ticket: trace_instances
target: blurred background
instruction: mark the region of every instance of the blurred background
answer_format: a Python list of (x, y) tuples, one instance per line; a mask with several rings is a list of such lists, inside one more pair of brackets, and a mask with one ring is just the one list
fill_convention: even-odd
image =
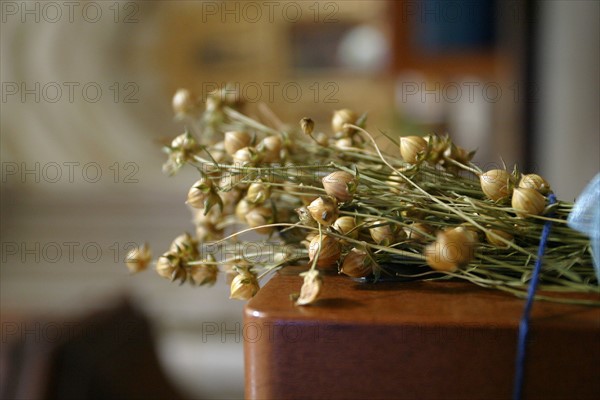
[[(228, 300), (228, 287), (222, 278), (213, 288), (178, 287), (150, 272), (130, 277), (122, 262), (132, 243), (148, 242), (158, 256), (180, 232), (194, 231), (184, 200), (195, 175), (191, 170), (170, 178), (161, 173), (161, 142), (183, 132), (183, 126), (172, 118), (171, 98), (176, 89), (186, 86), (201, 97), (229, 82), (254, 106), (264, 102), (284, 121), (294, 125), (304, 116), (311, 116), (326, 131), (333, 111), (343, 107), (369, 113), (368, 129), (393, 135), (449, 133), (460, 146), (479, 150), (475, 160), (483, 169), (518, 164), (522, 170), (542, 174), (551, 184), (560, 199), (573, 200), (600, 168), (600, 34), (599, 27), (600, 3), (594, 1), (426, 0), (418, 1), (175, 1), (73, 2), (1, 1), (1, 208), (2, 264), (0, 268), (2, 347), (0, 374), (4, 394), (33, 382), (9, 346), (17, 340), (34, 338), (39, 345), (56, 342), (55, 324), (84, 324), (86, 314), (117, 306), (124, 296), (135, 305), (131, 315), (145, 315), (153, 336), (144, 339), (157, 350), (155, 361), (175, 390), (187, 398), (243, 398), (243, 339), (240, 328), (243, 303)], [(130, 368), (145, 369), (141, 360)]]

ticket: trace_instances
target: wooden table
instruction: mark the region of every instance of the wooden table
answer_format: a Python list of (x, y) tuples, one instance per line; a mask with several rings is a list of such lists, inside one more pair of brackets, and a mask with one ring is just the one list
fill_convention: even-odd
[[(518, 326), (525, 302), (505, 293), (458, 282), (358, 283), (342, 276), (326, 276), (323, 298), (313, 306), (295, 307), (288, 295), (299, 292), (302, 281), (294, 270), (278, 273), (246, 306), (243, 333), (245, 343), (246, 395), (248, 399), (334, 398), (341, 399), (426, 399), (443, 398), (502, 399), (511, 397), (512, 390)], [(600, 308), (536, 302), (533, 307), (527, 356), (524, 398), (600, 398)]]

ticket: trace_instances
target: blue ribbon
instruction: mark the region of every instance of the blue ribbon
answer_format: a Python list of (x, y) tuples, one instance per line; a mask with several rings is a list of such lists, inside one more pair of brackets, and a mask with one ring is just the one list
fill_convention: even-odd
[[(537, 254), (537, 259), (535, 263), (531, 280), (528, 291), (525, 307), (519, 326), (518, 340), (516, 362), (513, 395), (513, 400), (521, 400), (523, 383), (526, 354), (526, 346), (529, 329), (529, 323), (531, 310), (538, 284), (540, 271), (542, 266), (542, 260), (552, 225), (552, 221), (546, 221), (543, 228)], [(550, 205), (556, 203), (556, 198), (553, 193), (548, 196)]]

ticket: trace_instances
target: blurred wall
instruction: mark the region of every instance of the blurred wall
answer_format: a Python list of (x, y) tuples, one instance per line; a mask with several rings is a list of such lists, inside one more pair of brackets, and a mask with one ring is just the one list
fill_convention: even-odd
[(600, 3), (595, 1), (543, 1), (538, 3), (540, 8), (539, 23), (539, 38), (538, 79), (536, 83), (536, 102), (537, 130), (535, 134), (535, 163), (539, 170), (549, 181), (559, 197), (568, 200), (574, 199), (600, 170), (600, 26), (598, 17), (600, 13)]

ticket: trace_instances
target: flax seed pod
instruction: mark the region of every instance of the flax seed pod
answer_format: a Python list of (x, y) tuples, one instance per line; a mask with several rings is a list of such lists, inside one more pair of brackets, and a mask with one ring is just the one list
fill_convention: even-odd
[(413, 223), (409, 226), (403, 228), (405, 233), (408, 240), (411, 241), (422, 243), (426, 242), (428, 240), (427, 235), (430, 235), (432, 232), (432, 228), (426, 224), (416, 222), (418, 223)]
[(243, 199), (238, 202), (238, 203), (235, 210), (235, 214), (239, 221), (245, 221), (246, 219), (246, 215), (256, 206), (244, 199)]
[(127, 254), (125, 262), (129, 270), (132, 274), (143, 271), (147, 268), (151, 260), (151, 254), (149, 246), (147, 244), (143, 244), (142, 246), (131, 249)]
[(232, 157), (237, 151), (250, 145), (252, 139), (249, 133), (244, 131), (229, 131), (224, 134), (224, 147), (226, 152)]
[(233, 155), (233, 160), (235, 164), (243, 166), (250, 165), (254, 165), (258, 163), (262, 160), (262, 156), (255, 147), (245, 147), (236, 151)]
[(309, 204), (307, 208), (313, 218), (318, 222), (325, 226), (331, 225), (337, 218), (338, 214), (337, 202), (334, 197), (327, 196), (323, 196), (316, 199)]
[(159, 275), (164, 278), (172, 281), (179, 280), (183, 283), (187, 277), (187, 273), (185, 269), (183, 261), (180, 256), (172, 252), (166, 252), (158, 258), (156, 265), (156, 270)]
[(315, 122), (314, 124), (314, 122), (311, 118), (305, 117), (301, 119), (300, 123), (301, 129), (304, 134), (308, 136), (311, 136), (314, 129)]
[(332, 128), (333, 132), (337, 134), (340, 133), (346, 136), (352, 134), (352, 128), (346, 127), (345, 124), (355, 124), (358, 118), (357, 114), (353, 111), (348, 109), (341, 109), (336, 111), (335, 110), (332, 120)]
[(495, 229), (489, 229), (485, 234), (488, 242), (493, 245), (500, 248), (508, 248), (509, 246), (503, 241), (496, 236), (498, 236), (510, 242), (514, 242), (514, 236), (507, 232), (501, 230)]
[(348, 216), (343, 216), (336, 219), (332, 226), (333, 228), (341, 234), (348, 237), (352, 239), (357, 239), (358, 235), (358, 229), (356, 229), (356, 222), (354, 217)]
[(185, 260), (191, 260), (199, 256), (198, 243), (190, 234), (186, 232), (180, 235), (174, 239), (170, 246), (169, 251), (178, 255)]
[(321, 291), (323, 285), (323, 281), (318, 271), (316, 270), (310, 270), (304, 273), (303, 272), (304, 279), (303, 284), (301, 288), (300, 295), (296, 302), (297, 305), (306, 305), (314, 303), (317, 299)]
[(423, 137), (417, 136), (409, 136), (405, 137), (400, 137), (400, 153), (404, 161), (408, 163), (415, 164), (423, 157), (427, 150), (427, 141)]
[(546, 198), (535, 189), (525, 188), (516, 188), (514, 190), (511, 204), (516, 211), (517, 217), (524, 218), (530, 215), (540, 215), (544, 210), (546, 203)]
[(342, 139), (337, 139), (335, 142), (335, 147), (336, 147), (341, 150), (346, 150), (354, 147), (354, 144), (351, 138), (340, 138)]
[(273, 224), (273, 212), (271, 208), (262, 206), (257, 207), (249, 211), (245, 218), (245, 219), (250, 228), (258, 228), (253, 231), (258, 233), (267, 235), (273, 232), (274, 227), (261, 227), (264, 225)]
[(322, 183), (325, 190), (328, 195), (336, 198), (338, 202), (347, 202), (352, 200), (357, 187), (357, 178), (353, 175), (344, 171), (335, 171), (322, 179)]
[(195, 264), (190, 266), (188, 273), (191, 281), (196, 284), (201, 286), (206, 285), (212, 286), (216, 282), (218, 273), (218, 267), (214, 264), (215, 260), (213, 256), (209, 254), (206, 258), (202, 260), (204, 262), (201, 264)]
[(494, 169), (495, 170), (490, 170), (480, 175), (480, 182), (482, 190), (488, 198), (494, 201), (500, 201), (510, 197), (513, 189), (513, 177), (506, 170)]
[(470, 262), (474, 256), (474, 250), (476, 245), (475, 236), (463, 227), (459, 227), (438, 233), (436, 241), (427, 246), (424, 251), (428, 265), (435, 270), (446, 272), (453, 272)]
[(542, 195), (546, 195), (550, 193), (551, 189), (550, 185), (544, 178), (539, 175), (535, 174), (526, 174), (528, 175), (523, 175), (519, 183), (519, 188), (525, 188), (534, 189), (541, 193)]
[(172, 99), (172, 108), (174, 112), (177, 117), (181, 117), (187, 115), (194, 114), (199, 108), (199, 104), (194, 95), (187, 89), (178, 89)]
[(283, 147), (283, 143), (281, 137), (277, 135), (273, 135), (264, 138), (257, 147), (257, 150), (261, 153), (263, 157), (261, 161), (268, 163), (274, 163), (278, 162), (282, 160), (281, 153)]
[(373, 270), (372, 266), (372, 262), (365, 251), (359, 250), (354, 248), (345, 256), (340, 272), (351, 277), (355, 278), (359, 278), (368, 276), (372, 274)]
[(396, 226), (385, 220), (377, 220), (372, 222), (373, 227), (368, 230), (370, 234), (375, 243), (384, 246), (388, 246), (406, 238), (405, 232), (401, 230), (399, 231)]
[(248, 300), (256, 295), (260, 288), (257, 278), (255, 274), (246, 270), (242, 270), (239, 274), (234, 277), (231, 283), (230, 288), (230, 299), (244, 300)]
[(253, 182), (249, 187), (245, 199), (249, 202), (255, 204), (259, 204), (264, 202), (270, 198), (271, 193), (271, 189), (269, 185), (262, 182)]
[(319, 254), (316, 266), (322, 269), (328, 269), (335, 268), (337, 262), (340, 258), (341, 254), (341, 246), (338, 240), (328, 235), (323, 235), (321, 241), (319, 235), (316, 235), (311, 241), (309, 247), (309, 258), (311, 262), (317, 255), (318, 252)]
[(196, 208), (202, 209), (205, 205), (205, 201), (210, 195), (213, 191), (213, 181), (207, 178), (202, 178), (194, 183), (188, 192), (188, 194), (186, 203), (190, 206)]

